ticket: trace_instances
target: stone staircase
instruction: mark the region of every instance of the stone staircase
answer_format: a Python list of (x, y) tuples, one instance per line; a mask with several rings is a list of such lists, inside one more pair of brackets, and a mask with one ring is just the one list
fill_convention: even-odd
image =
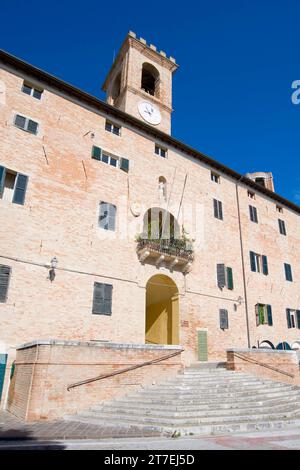
[(168, 435), (193, 435), (226, 434), (232, 432), (242, 432), (278, 429), (283, 427), (300, 425), (300, 388), (292, 385), (284, 384), (265, 379), (261, 379), (246, 374), (226, 370), (223, 363), (199, 364), (187, 368), (173, 379), (161, 384), (146, 388), (122, 398), (94, 406), (87, 411), (79, 414), (64, 417), (68, 420), (104, 425), (141, 428)]

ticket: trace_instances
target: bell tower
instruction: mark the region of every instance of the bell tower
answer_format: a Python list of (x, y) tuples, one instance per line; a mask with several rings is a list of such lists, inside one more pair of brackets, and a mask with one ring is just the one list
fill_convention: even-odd
[(148, 45), (144, 39), (138, 39), (135, 33), (129, 32), (123, 43), (110, 71), (109, 72), (103, 85), (102, 90), (106, 92), (106, 101), (117, 108), (140, 119), (150, 125), (156, 127), (166, 133), (171, 133), (172, 95), (172, 77), (178, 66), (173, 57), (167, 57), (165, 52), (157, 50), (153, 44)]

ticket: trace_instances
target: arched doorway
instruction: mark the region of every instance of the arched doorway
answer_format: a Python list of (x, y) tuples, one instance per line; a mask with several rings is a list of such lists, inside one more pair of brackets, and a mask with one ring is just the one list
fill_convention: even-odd
[(152, 344), (179, 344), (179, 302), (178, 289), (174, 281), (166, 275), (159, 274), (151, 277), (148, 281), (146, 287), (146, 315), (145, 342)]

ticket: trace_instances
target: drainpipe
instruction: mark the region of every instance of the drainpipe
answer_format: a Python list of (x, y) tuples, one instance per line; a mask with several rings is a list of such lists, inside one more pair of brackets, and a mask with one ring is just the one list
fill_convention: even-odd
[(241, 176), (241, 177), (237, 182), (235, 186), (236, 186), (236, 196), (238, 213), (239, 233), (240, 242), (241, 256), (242, 265), (243, 281), (243, 282), (245, 305), (246, 320), (247, 336), (248, 348), (251, 348), (250, 334), (249, 321), (248, 303), (247, 296), (246, 276), (245, 271), (245, 262), (244, 257), (243, 240), (242, 235), (241, 218), (240, 207), (239, 196), (238, 187), (239, 189), (238, 183), (242, 180), (243, 176)]

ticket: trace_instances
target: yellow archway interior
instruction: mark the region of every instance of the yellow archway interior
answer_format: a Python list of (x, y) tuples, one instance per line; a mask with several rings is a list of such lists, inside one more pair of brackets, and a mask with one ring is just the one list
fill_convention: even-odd
[(159, 274), (152, 277), (149, 280), (146, 287), (146, 321), (145, 342), (153, 344), (179, 344), (179, 302), (178, 289), (174, 281), (167, 276)]

